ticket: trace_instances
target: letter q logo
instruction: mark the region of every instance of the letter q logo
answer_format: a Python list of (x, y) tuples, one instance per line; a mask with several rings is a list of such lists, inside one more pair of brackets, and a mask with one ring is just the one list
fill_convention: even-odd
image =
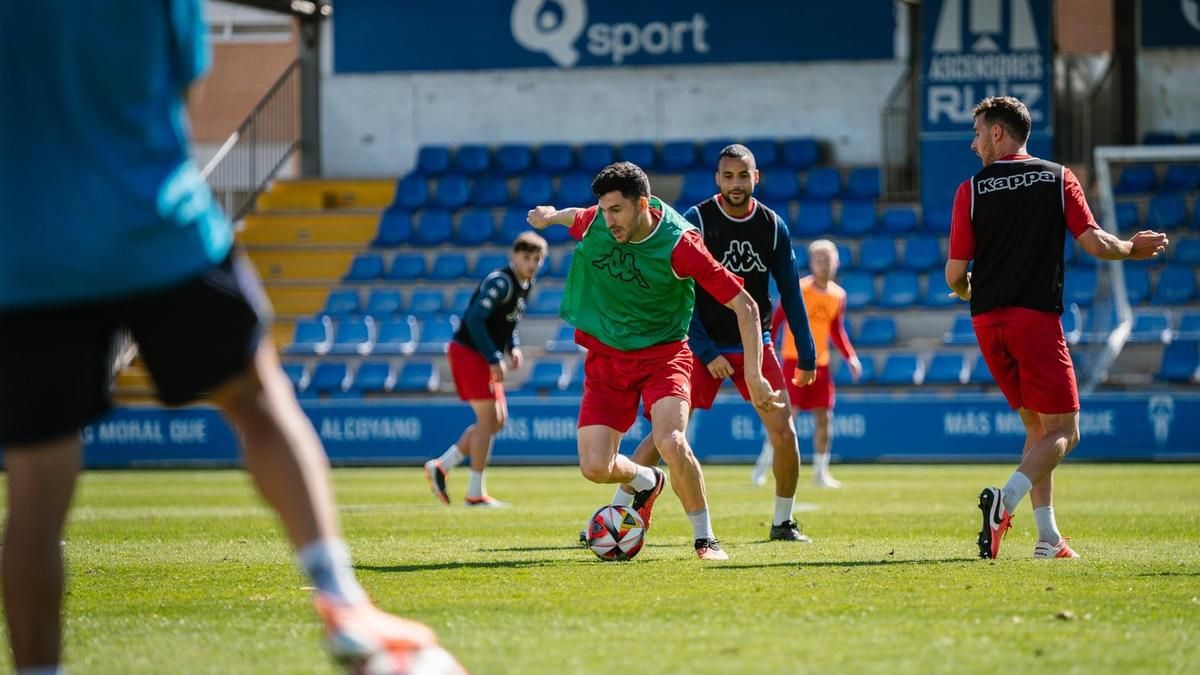
[[(516, 0), (511, 15), (511, 32), (517, 43), (528, 50), (546, 53), (559, 67), (570, 68), (579, 60), (579, 52), (573, 45), (585, 28), (587, 19), (587, 8), (585, 0)], [(545, 7), (553, 2), (561, 11), (557, 14)]]

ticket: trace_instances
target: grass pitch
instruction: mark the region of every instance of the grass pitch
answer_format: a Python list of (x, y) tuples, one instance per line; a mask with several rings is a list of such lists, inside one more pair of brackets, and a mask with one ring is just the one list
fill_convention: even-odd
[[(1082, 560), (1030, 560), (1035, 534), (1028, 502), (1021, 506), (997, 562), (976, 559), (977, 494), (984, 485), (1003, 483), (1011, 466), (837, 466), (842, 491), (818, 491), (801, 484), (797, 516), (816, 543), (807, 546), (766, 541), (773, 488), (751, 488), (746, 467), (706, 467), (714, 527), (733, 559), (723, 564), (700, 563), (691, 552), (691, 531), (675, 496), (664, 492), (647, 544), (635, 562), (602, 563), (575, 542), (583, 520), (612, 494), (568, 468), (497, 468), (489, 471), (489, 490), (515, 508), (483, 511), (435, 503), (418, 469), (345, 469), (334, 472), (343, 521), (361, 579), (380, 606), (428, 622), (473, 673), (930, 673), (934, 672), (1193, 673), (1200, 671), (1200, 465), (1068, 465), (1059, 470), (1056, 482), (1058, 521)], [(93, 472), (82, 479), (66, 543), (69, 566), (67, 664), (72, 673), (335, 673), (319, 645), (319, 629), (300, 575), (269, 511), (260, 504), (243, 472)], [(464, 468), (450, 476), (452, 494), (461, 500), (467, 476)]]

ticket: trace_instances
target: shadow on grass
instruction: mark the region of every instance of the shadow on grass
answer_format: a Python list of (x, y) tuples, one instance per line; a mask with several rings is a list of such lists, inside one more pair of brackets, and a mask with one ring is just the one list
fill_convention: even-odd
[(1178, 572), (1165, 571), (1163, 572), (1149, 572), (1135, 575), (1139, 577), (1195, 577), (1200, 576), (1200, 571)]
[(923, 565), (978, 561), (978, 557), (958, 557), (956, 558), (926, 559), (892, 559), (841, 561), (791, 561), (755, 564), (741, 564), (733, 563), (714, 565), (708, 568), (714, 570), (763, 568), (782, 567), (813, 568), (845, 568), (896, 565)]
[(396, 573), (455, 570), (464, 569), (512, 569), (590, 564), (599, 560), (578, 559), (560, 559), (524, 560), (463, 561), (440, 563), (401, 565), (354, 565), (355, 570), (388, 573)]

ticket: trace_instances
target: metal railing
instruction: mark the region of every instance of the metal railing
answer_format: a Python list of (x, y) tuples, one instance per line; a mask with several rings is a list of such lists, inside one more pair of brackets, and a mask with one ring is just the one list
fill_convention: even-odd
[(204, 168), (202, 172), (215, 196), (230, 219), (236, 222), (244, 217), (253, 207), (256, 198), (286, 163), (301, 147), (301, 121), (300, 117), (301, 79), (300, 59), (288, 66), (238, 128), (224, 143)]
[(912, 70), (906, 70), (890, 92), (881, 110), (883, 150), (882, 187), (884, 198), (889, 201), (914, 201), (917, 197), (918, 160), (917, 155), (917, 119), (914, 107)]

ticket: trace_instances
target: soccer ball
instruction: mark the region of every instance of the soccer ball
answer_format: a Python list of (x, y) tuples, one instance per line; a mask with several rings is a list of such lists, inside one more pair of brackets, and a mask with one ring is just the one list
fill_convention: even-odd
[(586, 537), (587, 546), (602, 560), (630, 560), (642, 549), (645, 529), (642, 519), (635, 511), (627, 507), (613, 504), (604, 506), (597, 510), (590, 519)]

